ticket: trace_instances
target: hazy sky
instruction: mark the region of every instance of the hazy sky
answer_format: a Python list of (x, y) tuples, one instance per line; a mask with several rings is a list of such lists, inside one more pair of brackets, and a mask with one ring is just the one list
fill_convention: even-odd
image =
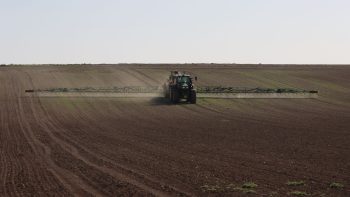
[(185, 63), (200, 62), (239, 63), (350, 63), (350, 0), (345, 0), (0, 0), (0, 63), (120, 63), (124, 62), (165, 63)]

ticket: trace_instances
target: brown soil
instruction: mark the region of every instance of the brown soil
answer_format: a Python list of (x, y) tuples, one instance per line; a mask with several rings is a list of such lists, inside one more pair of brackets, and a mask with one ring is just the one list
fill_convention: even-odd
[[(68, 196), (72, 195), (85, 196), (241, 196), (249, 195), (264, 196), (286, 196), (297, 189), (313, 196), (350, 196), (350, 66), (265, 66), (243, 65), (183, 65), (179, 66), (167, 65), (86, 65), (84, 66), (16, 66), (0, 68), (0, 196)], [(289, 87), (316, 90), (320, 91), (320, 99), (253, 99), (247, 100), (199, 99), (197, 105), (184, 104), (170, 105), (166, 100), (147, 98), (41, 98), (24, 96), (24, 89), (39, 89), (65, 87), (107, 87), (127, 85), (158, 85), (163, 83), (169, 71), (175, 69), (185, 70), (199, 77), (198, 85), (224, 85), (244, 87)], [(255, 189), (256, 194), (244, 194), (244, 190), (237, 189), (246, 182), (253, 182), (258, 185)], [(292, 186), (285, 184), (289, 181), (305, 181), (303, 186)], [(344, 188), (333, 189), (329, 186), (331, 182), (343, 183)]]

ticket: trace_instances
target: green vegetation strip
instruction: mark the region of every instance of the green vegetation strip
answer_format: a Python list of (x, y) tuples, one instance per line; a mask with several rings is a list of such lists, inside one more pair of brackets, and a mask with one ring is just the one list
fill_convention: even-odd
[(223, 185), (205, 185), (201, 186), (202, 191), (205, 192), (215, 193), (226, 192), (241, 192), (247, 194), (254, 194), (258, 193), (255, 190), (255, 189), (258, 185), (252, 182), (246, 182), (248, 183), (244, 183), (241, 187), (237, 187), (233, 184)]
[(308, 196), (309, 194), (303, 191), (293, 191), (289, 193), (290, 195), (297, 196)]
[(256, 188), (258, 185), (253, 182), (247, 182), (243, 184), (242, 187), (242, 188), (251, 189)]
[(344, 185), (340, 183), (334, 182), (333, 181), (330, 185), (331, 188), (339, 189), (343, 189), (344, 187)]
[(305, 182), (303, 181), (288, 181), (286, 184), (289, 186), (301, 186), (305, 185)]

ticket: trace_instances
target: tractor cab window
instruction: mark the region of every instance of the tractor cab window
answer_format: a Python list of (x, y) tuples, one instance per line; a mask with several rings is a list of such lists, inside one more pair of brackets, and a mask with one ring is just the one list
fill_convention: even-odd
[(190, 83), (190, 77), (186, 76), (182, 76), (178, 78), (178, 81), (181, 83)]

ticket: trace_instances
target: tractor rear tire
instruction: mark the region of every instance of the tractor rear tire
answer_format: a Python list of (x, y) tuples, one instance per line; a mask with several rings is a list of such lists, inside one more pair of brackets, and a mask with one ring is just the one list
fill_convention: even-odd
[(177, 90), (175, 89), (174, 88), (172, 93), (173, 97), (172, 101), (174, 104), (178, 103), (180, 99), (179, 98), (179, 94)]
[(173, 88), (170, 88), (169, 91), (169, 98), (171, 103), (173, 103)]
[(190, 103), (192, 104), (196, 104), (196, 91), (191, 91), (190, 99)]
[(165, 83), (163, 86), (164, 97), (167, 99), (170, 98), (169, 89)]
[(164, 91), (164, 98), (166, 99), (170, 98), (170, 96), (169, 91), (165, 90)]

